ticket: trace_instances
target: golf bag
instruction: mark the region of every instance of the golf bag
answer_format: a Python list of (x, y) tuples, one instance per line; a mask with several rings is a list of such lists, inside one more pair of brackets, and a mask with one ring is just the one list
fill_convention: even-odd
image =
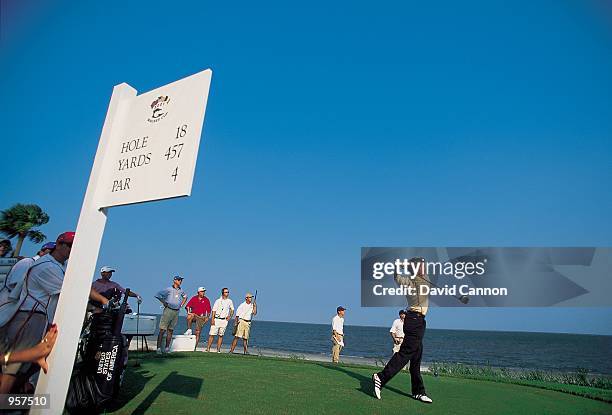
[(89, 329), (84, 329), (79, 347), (77, 362), (74, 368), (69, 387), (66, 403), (66, 410), (70, 413), (85, 413), (100, 412), (108, 406), (118, 394), (127, 362), (127, 339), (121, 332), (124, 317), (127, 307), (127, 299), (130, 292), (127, 288), (121, 307), (113, 310), (110, 306), (105, 312), (93, 314), (89, 321)]

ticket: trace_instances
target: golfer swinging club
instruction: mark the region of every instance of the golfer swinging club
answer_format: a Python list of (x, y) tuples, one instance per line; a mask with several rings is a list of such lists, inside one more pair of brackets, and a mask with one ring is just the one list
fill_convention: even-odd
[[(427, 396), (420, 372), (420, 367), (423, 349), (423, 341), (426, 325), (425, 316), (428, 309), (428, 295), (421, 295), (419, 287), (423, 285), (429, 286), (429, 282), (425, 275), (425, 262), (423, 258), (416, 257), (409, 260), (408, 267), (400, 274), (398, 269), (395, 270), (395, 281), (400, 286), (413, 287), (414, 295), (407, 295), (408, 304), (407, 313), (403, 323), (404, 339), (398, 352), (394, 354), (382, 371), (372, 375), (375, 397), (381, 400), (381, 388), (390, 380), (410, 361), (409, 369), (411, 377), (412, 394), (413, 398), (425, 403), (432, 403), (431, 399)], [(412, 275), (415, 270), (417, 275)]]

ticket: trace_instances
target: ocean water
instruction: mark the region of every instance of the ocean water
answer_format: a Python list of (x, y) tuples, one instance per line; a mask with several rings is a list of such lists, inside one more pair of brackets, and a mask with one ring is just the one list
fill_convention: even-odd
[[(521, 369), (536, 369), (567, 372), (574, 372), (580, 369), (586, 369), (591, 373), (612, 375), (612, 336), (568, 334), (461, 330), (427, 329), (424, 342), (423, 363), (448, 362)], [(331, 352), (331, 325), (261, 321), (254, 320), (252, 327), (249, 347), (253, 353), (258, 348), (301, 354), (329, 356)], [(387, 327), (356, 326), (345, 325), (345, 346), (341, 355), (356, 357), (387, 360), (391, 355), (392, 342)], [(186, 329), (186, 319), (182, 314), (174, 334), (182, 334)], [(230, 335), (223, 343), (227, 344), (232, 337)], [(205, 325), (206, 337), (209, 326)]]

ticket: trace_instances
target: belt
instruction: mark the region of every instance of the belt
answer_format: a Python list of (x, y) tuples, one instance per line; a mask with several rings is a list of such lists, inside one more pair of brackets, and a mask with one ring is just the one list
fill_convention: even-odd
[(251, 320), (248, 320), (240, 318), (240, 320), (247, 322), (249, 322), (250, 324)]
[(175, 309), (171, 307), (169, 307), (169, 306), (165, 308), (175, 311), (179, 311), (181, 309), (179, 308)]
[(226, 319), (227, 317), (216, 316), (213, 318), (218, 319)]

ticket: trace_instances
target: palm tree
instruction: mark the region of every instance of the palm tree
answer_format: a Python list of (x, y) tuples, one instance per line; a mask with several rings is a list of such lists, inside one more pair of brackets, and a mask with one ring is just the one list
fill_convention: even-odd
[(43, 242), (46, 237), (43, 233), (34, 228), (38, 227), (45, 224), (49, 221), (49, 217), (38, 205), (32, 204), (17, 204), (6, 210), (0, 211), (0, 232), (4, 233), (9, 238), (18, 237), (17, 243), (12, 257), (18, 257), (23, 243), (26, 238), (37, 244)]

